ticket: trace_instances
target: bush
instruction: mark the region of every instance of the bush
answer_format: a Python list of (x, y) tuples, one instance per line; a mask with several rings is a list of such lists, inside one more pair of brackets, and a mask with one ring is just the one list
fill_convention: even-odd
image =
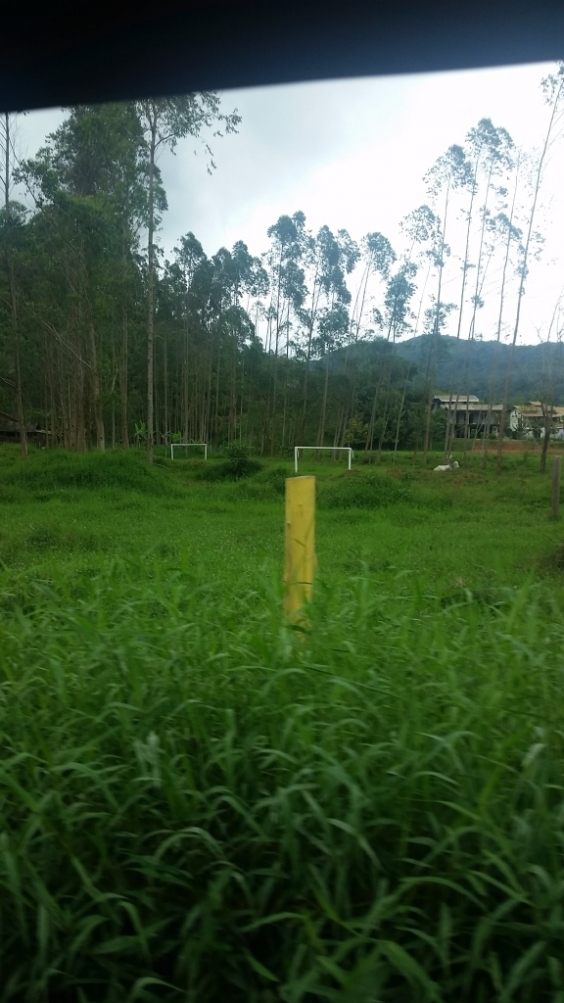
[(210, 465), (204, 465), (198, 475), (199, 479), (214, 481), (221, 480), (238, 480), (249, 477), (262, 470), (262, 464), (250, 457), (250, 450), (248, 446), (242, 444), (238, 444), (229, 447), (226, 453), (227, 459), (223, 462)]
[(262, 469), (262, 464), (256, 460), (251, 459), (249, 446), (242, 444), (234, 444), (227, 449), (227, 460), (225, 465), (226, 471), (226, 476), (230, 477), (235, 480), (253, 475)]

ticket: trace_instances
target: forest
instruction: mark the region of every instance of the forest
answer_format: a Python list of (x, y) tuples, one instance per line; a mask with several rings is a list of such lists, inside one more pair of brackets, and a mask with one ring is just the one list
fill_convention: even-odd
[[(284, 455), (295, 443), (377, 449), (428, 447), (438, 429), (431, 405), (433, 393), (477, 393), (485, 400), (509, 405), (515, 393), (526, 393), (532, 384), (514, 379), (527, 275), (542, 259), (543, 184), (551, 151), (561, 136), (564, 113), (564, 63), (541, 82), (547, 114), (541, 146), (533, 151), (517, 149), (508, 131), (484, 117), (431, 165), (425, 179), (429, 199), (401, 220), (402, 248), (374, 229), (356, 242), (345, 229), (312, 231), (300, 210), (275, 219), (265, 235), (266, 249), (256, 257), (242, 240), (209, 256), (194, 233), (179, 235), (172, 256), (164, 256), (158, 230), (168, 204), (158, 155), (186, 138), (203, 147), (211, 172), (214, 168), (212, 145), (245, 126), (236, 110), (226, 112), (217, 93), (69, 109), (64, 121), (32, 159), (20, 159), (13, 137), (13, 116), (4, 115), (0, 131), (3, 201), (0, 218), (0, 409), (20, 427), (22, 453), (27, 453), (26, 428), (42, 428), (48, 446), (78, 450), (144, 446), (151, 461), (155, 445), (201, 440), (219, 448), (241, 442), (263, 455)], [(552, 405), (563, 388), (559, 351), (534, 383), (537, 396)], [(564, 329), (564, 313), (559, 299), (542, 340), (559, 343)], [(477, 376), (476, 363), (484, 338), (502, 347)], [(417, 352), (405, 353), (406, 340), (417, 339)]]

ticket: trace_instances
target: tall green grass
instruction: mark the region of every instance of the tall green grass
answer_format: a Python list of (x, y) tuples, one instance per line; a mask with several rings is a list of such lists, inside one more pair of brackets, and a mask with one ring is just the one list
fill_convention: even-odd
[(56, 494), (60, 497), (79, 490), (103, 491), (109, 489), (133, 491), (151, 495), (173, 494), (176, 490), (176, 482), (165, 476), (163, 470), (149, 466), (138, 451), (123, 452), (119, 451), (77, 453), (61, 450), (33, 450), (25, 463), (13, 450), (3, 448), (0, 485), (0, 502), (20, 502), (32, 496), (41, 501), (48, 500)]
[[(74, 603), (38, 584), (35, 610), (6, 619), (1, 630), (2, 764), (0, 770), (1, 1000), (179, 1000), (218, 1001), (316, 1000), (563, 1000), (562, 936), (564, 789), (562, 626), (538, 589), (502, 596), (497, 606), (481, 606), (468, 597), (446, 607), (415, 593), (377, 594), (361, 575), (343, 592), (321, 589), (303, 641), (279, 624), (279, 596), (273, 586), (220, 604), (214, 590), (171, 576), (140, 584), (126, 562), (117, 561)], [(545, 629), (547, 615), (556, 617), (552, 632)]]
[[(330, 468), (319, 484), (319, 576), (306, 632), (290, 631), (281, 620), (281, 463), (239, 483), (198, 483), (189, 463), (157, 467), (140, 483), (136, 458), (59, 458), (52, 469), (42, 456), (27, 467), (5, 454), (2, 471), (22, 500), (2, 507), (0, 588), (0, 1001), (118, 1003), (135, 1000), (201, 1003), (377, 1003), (536, 1003), (564, 1001), (564, 730), (563, 595), (556, 564), (547, 578), (538, 561), (561, 534), (543, 513), (545, 481), (509, 474), (500, 480), (471, 473), (441, 484), (426, 473), (364, 471), (359, 479)], [(497, 532), (504, 567), (472, 565), (469, 543), (488, 531), (483, 561)], [(277, 537), (271, 551), (246, 575), (259, 529)], [(525, 531), (533, 555), (525, 580), (514, 557)], [(180, 528), (195, 549), (174, 548)], [(348, 484), (378, 501), (361, 503)], [(83, 473), (97, 465), (98, 485)]]

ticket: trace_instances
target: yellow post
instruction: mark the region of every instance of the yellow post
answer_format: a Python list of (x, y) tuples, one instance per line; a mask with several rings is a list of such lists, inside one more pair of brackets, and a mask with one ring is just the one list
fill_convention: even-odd
[(285, 600), (285, 610), (287, 617), (295, 622), (300, 620), (300, 612), (305, 602), (311, 600), (316, 562), (315, 553), (315, 476), (300, 476), (286, 479), (285, 492), (285, 565), (284, 580), (286, 585)]

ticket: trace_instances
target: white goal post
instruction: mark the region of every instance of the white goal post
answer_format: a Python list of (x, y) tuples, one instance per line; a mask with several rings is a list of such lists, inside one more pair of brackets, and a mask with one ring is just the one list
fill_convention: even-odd
[(351, 447), (330, 447), (308, 446), (296, 446), (294, 451), (295, 455), (295, 473), (298, 474), (298, 460), (300, 451), (311, 450), (315, 451), (322, 450), (334, 452), (342, 451), (348, 453), (348, 470), (351, 470), (352, 463), (353, 451)]
[(208, 456), (208, 443), (171, 443), (170, 447), (171, 453), (171, 459), (174, 460), (174, 448), (187, 448), (196, 446), (204, 448), (204, 459), (207, 460)]

